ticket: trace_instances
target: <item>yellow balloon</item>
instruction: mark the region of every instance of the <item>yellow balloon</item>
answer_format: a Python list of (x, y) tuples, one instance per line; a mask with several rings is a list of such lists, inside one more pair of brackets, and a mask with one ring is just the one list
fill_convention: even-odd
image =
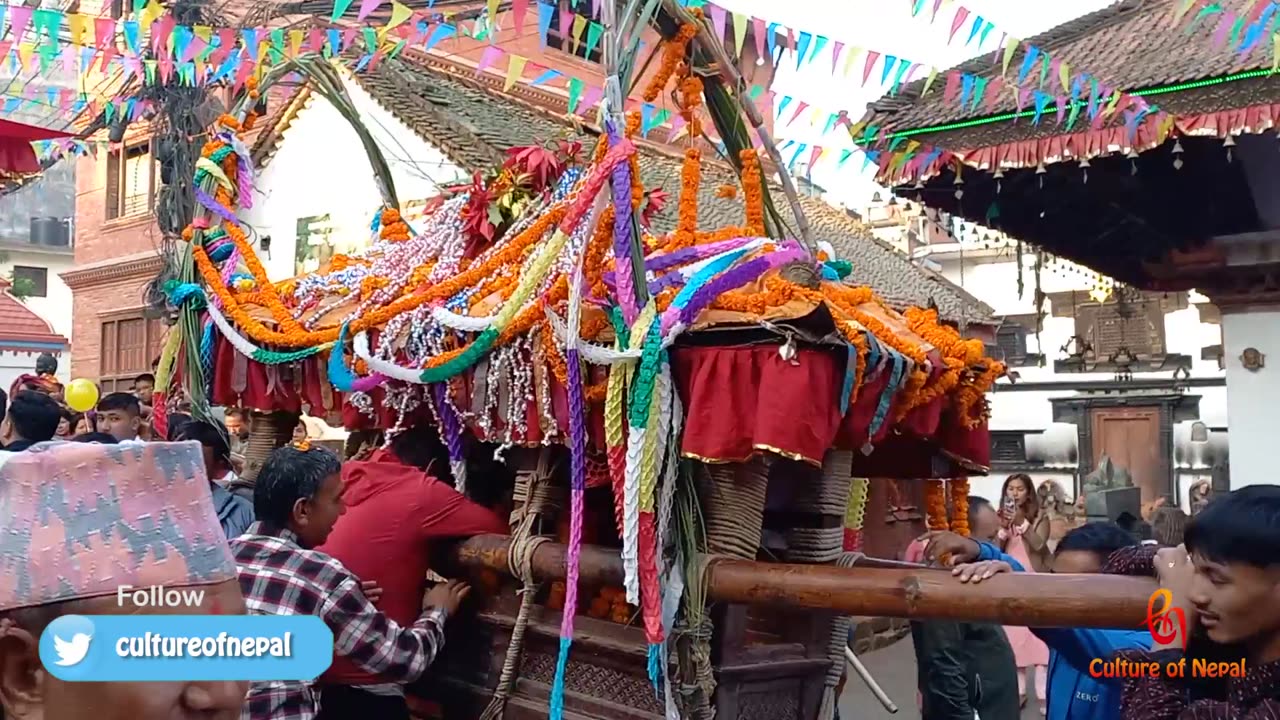
[(86, 412), (96, 407), (99, 397), (99, 389), (95, 383), (87, 379), (79, 378), (71, 381), (64, 391), (64, 400), (71, 409), (77, 412)]

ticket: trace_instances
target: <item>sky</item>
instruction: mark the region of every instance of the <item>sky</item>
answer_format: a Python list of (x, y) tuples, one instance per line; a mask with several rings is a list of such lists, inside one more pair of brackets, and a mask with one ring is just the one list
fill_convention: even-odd
[[(970, 19), (977, 14), (995, 25), (981, 51), (991, 55), (1000, 45), (1002, 33), (1024, 39), (1110, 4), (1116, 0), (965, 0), (945, 2), (934, 23), (930, 23), (931, 1), (917, 17), (911, 16), (912, 0), (713, 0), (727, 10), (759, 18), (801, 32), (826, 35), (830, 41), (821, 56), (797, 70), (794, 55), (783, 58), (773, 86), (778, 98), (793, 96), (793, 102), (776, 122), (775, 131), (780, 146), (788, 141), (841, 149), (854, 147), (847, 133), (834, 130), (824, 135), (824, 123), (810, 125), (802, 118), (787, 124), (800, 100), (829, 112), (845, 110), (853, 121), (860, 119), (868, 103), (883, 95), (878, 64), (864, 88), (861, 83), (863, 59), (856, 60), (847, 78), (843, 75), (844, 53), (834, 72), (831, 54), (835, 41), (924, 64), (916, 79), (925, 77), (930, 64), (943, 70), (979, 54), (977, 40), (965, 48)], [(824, 157), (810, 175), (813, 182), (826, 190), (828, 202), (856, 209), (865, 207), (876, 190), (873, 165), (862, 171), (863, 157), (858, 153), (837, 170), (835, 158)], [(957, 6), (969, 8), (971, 15), (950, 46), (947, 41)], [(810, 153), (801, 153), (799, 170)], [(782, 153), (788, 161), (795, 151)]]

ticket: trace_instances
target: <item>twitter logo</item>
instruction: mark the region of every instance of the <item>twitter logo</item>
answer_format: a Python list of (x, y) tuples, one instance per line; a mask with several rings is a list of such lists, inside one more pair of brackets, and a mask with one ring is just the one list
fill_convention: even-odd
[(94, 624), (89, 618), (77, 615), (65, 615), (57, 618), (48, 625), (40, 640), (40, 657), (43, 665), (51, 674), (64, 680), (75, 680), (86, 671), (91, 664), (85, 662), (89, 657), (95, 634)]

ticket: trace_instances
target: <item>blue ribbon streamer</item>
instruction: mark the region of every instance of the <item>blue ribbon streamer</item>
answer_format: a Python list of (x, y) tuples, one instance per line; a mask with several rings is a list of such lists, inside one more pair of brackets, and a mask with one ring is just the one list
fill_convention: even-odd
[(331, 384), (341, 392), (346, 393), (351, 391), (357, 378), (347, 365), (342, 348), (344, 347), (349, 331), (349, 322), (344, 322), (341, 327), (337, 342), (330, 353), (328, 364), (328, 373)]

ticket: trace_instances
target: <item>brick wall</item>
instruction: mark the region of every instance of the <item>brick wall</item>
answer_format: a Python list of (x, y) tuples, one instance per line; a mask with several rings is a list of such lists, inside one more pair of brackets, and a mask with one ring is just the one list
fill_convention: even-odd
[(100, 335), (103, 317), (115, 312), (140, 308), (142, 304), (142, 290), (151, 278), (147, 276), (112, 280), (108, 282), (75, 287), (73, 303), (73, 334), (71, 364), (72, 377), (98, 378), (100, 370), (100, 355), (102, 346)]

